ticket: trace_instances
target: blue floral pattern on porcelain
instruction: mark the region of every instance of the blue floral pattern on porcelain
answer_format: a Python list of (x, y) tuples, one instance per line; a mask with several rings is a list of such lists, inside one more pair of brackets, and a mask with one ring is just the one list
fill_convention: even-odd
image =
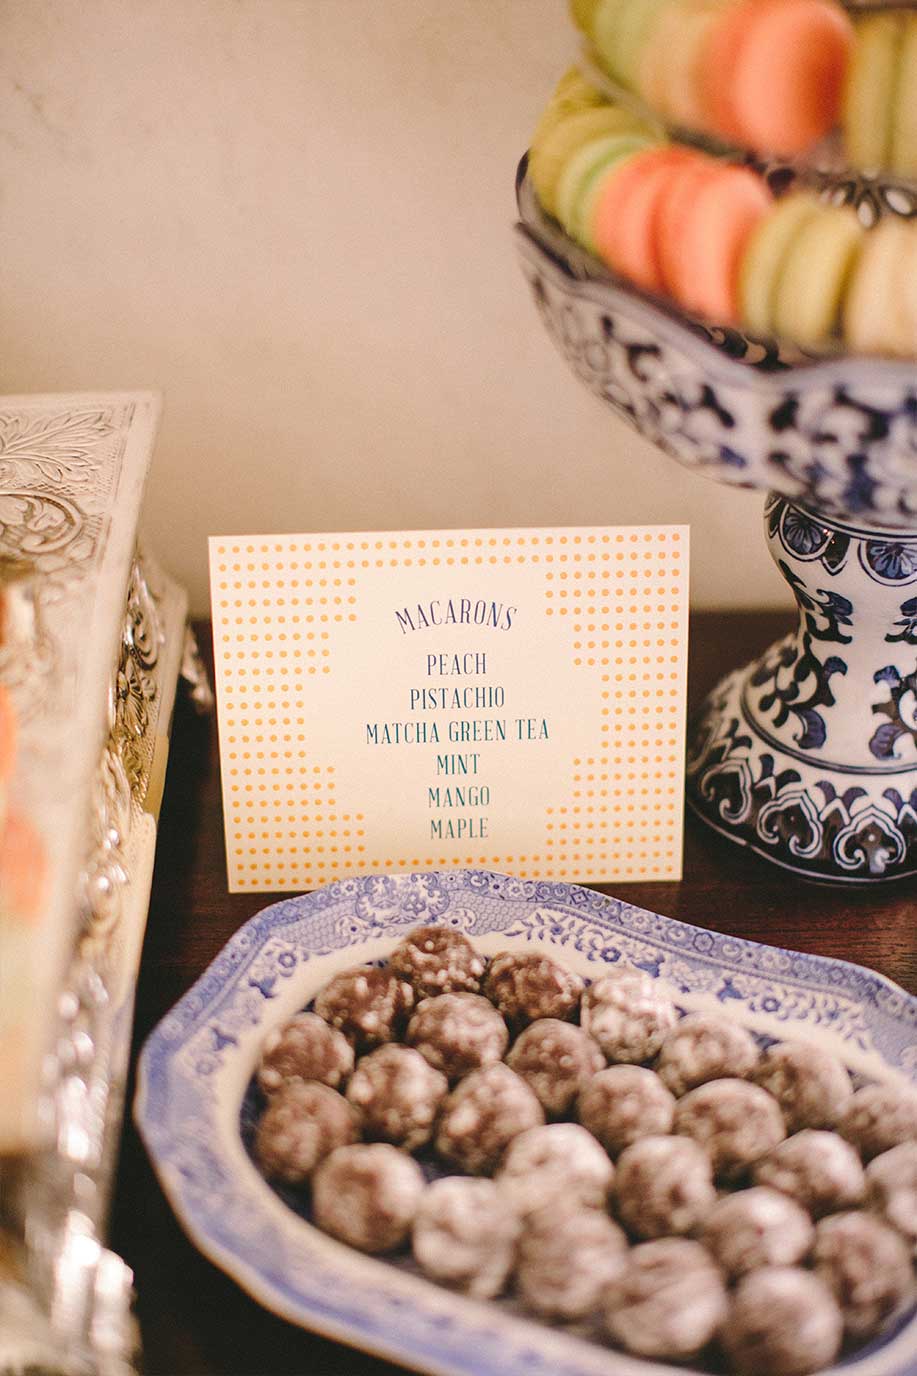
[[(332, 974), (348, 965), (384, 958), (409, 927), (420, 921), (452, 924), (467, 932), (488, 954), (508, 947), (549, 950), (589, 979), (624, 959), (664, 981), (682, 1008), (720, 1007), (765, 1038), (802, 1037), (830, 1047), (860, 1076), (917, 1081), (917, 1001), (876, 973), (850, 964), (759, 945), (684, 924), (574, 885), (515, 879), (481, 870), (350, 879), (276, 904), (253, 916), (152, 1034), (140, 1057), (136, 1118), (163, 1187), (193, 1241), (259, 1301), (294, 1322), (428, 1371), (460, 1376), (647, 1376), (677, 1369), (643, 1363), (565, 1330), (524, 1318), (512, 1300), (486, 1304), (465, 1299), (420, 1278), (407, 1260), (382, 1261), (356, 1253), (320, 1233), (285, 1205), (255, 1170), (241, 1139), (240, 1114), (264, 1035), (304, 1005)], [(917, 1368), (917, 1317), (841, 1364), (853, 1376), (906, 1376)]]
[[(845, 357), (813, 359), (779, 344), (705, 326), (616, 280), (541, 211), (522, 166), (518, 183), (520, 260), (542, 321), (576, 376), (617, 413), (681, 463), (717, 481), (769, 491), (764, 519), (770, 550), (799, 607), (798, 628), (751, 665), (722, 681), (704, 703), (689, 733), (688, 799), (696, 812), (725, 836), (803, 877), (863, 884), (900, 879), (917, 873), (917, 830), (912, 821), (917, 782), (917, 500), (917, 372), (912, 363)], [(869, 179), (854, 180), (835, 190), (863, 211), (913, 214), (913, 203), (881, 197)]]

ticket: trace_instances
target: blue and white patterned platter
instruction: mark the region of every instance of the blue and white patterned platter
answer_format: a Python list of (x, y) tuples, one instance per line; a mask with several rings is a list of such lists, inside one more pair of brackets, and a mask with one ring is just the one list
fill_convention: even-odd
[[(523, 1317), (512, 1301), (474, 1302), (422, 1279), (407, 1260), (385, 1261), (364, 1256), (322, 1234), (286, 1205), (255, 1169), (243, 1143), (240, 1121), (260, 1046), (268, 1030), (301, 1009), (333, 974), (350, 965), (384, 959), (408, 928), (425, 921), (451, 925), (467, 933), (484, 953), (533, 947), (551, 952), (589, 980), (623, 959), (664, 982), (682, 1009), (719, 1008), (766, 1038), (800, 1037), (830, 1047), (853, 1071), (868, 1078), (917, 1081), (917, 1000), (874, 972), (838, 961), (781, 950), (706, 931), (569, 884), (517, 880), (482, 870), (350, 879), (264, 909), (239, 930), (196, 984), (150, 1036), (140, 1058), (136, 1119), (166, 1194), (194, 1243), (262, 1304), (295, 1323), (428, 1372), (462, 1376), (661, 1376), (677, 1368), (627, 1357), (572, 1333)], [(912, 1376), (917, 1369), (917, 1317), (911, 1316), (893, 1332), (836, 1367), (852, 1376)]]

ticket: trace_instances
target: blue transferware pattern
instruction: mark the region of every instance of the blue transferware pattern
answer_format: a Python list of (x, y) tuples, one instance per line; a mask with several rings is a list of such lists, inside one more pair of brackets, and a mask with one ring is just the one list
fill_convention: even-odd
[[(363, 1256), (325, 1237), (286, 1206), (258, 1175), (241, 1141), (240, 1114), (265, 1032), (289, 1018), (339, 968), (385, 957), (407, 929), (421, 921), (447, 923), (469, 934), (484, 951), (530, 947), (550, 950), (589, 979), (624, 959), (666, 982), (683, 1008), (721, 1007), (766, 1037), (803, 1036), (830, 1046), (859, 1075), (917, 1080), (917, 1001), (875, 973), (854, 965), (762, 946), (687, 925), (574, 885), (513, 879), (481, 870), (347, 879), (309, 895), (279, 902), (250, 919), (149, 1039), (140, 1058), (136, 1119), (165, 1191), (195, 1244), (265, 1305), (293, 1321), (420, 1368), (453, 1376), (608, 1376), (650, 1376), (675, 1369), (637, 1361), (571, 1333), (523, 1318), (510, 1300), (489, 1305), (471, 1301), (422, 1280), (407, 1261), (385, 1262)], [(897, 1331), (840, 1365), (853, 1376), (905, 1376), (917, 1369), (917, 1320), (911, 1318)]]
[[(578, 378), (637, 429), (684, 465), (721, 482), (769, 491), (764, 519), (770, 550), (800, 610), (798, 628), (755, 662), (718, 684), (689, 730), (688, 799), (695, 811), (724, 835), (805, 878), (860, 883), (900, 879), (917, 873), (917, 588), (917, 369), (909, 363), (860, 358), (811, 359), (775, 343), (705, 326), (618, 282), (542, 213), (522, 167), (518, 184), (520, 261), (546, 329)], [(913, 214), (913, 203), (878, 196), (875, 184), (863, 179), (834, 189), (862, 211)]]

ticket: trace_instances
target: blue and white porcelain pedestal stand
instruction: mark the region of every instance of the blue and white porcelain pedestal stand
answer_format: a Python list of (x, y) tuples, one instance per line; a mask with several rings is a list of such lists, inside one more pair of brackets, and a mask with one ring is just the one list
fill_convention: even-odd
[[(520, 263), (545, 328), (574, 373), (590, 391), (678, 462), (715, 481), (769, 493), (765, 511), (769, 547), (799, 606), (799, 628), (753, 664), (727, 677), (708, 698), (689, 732), (688, 800), (721, 834), (810, 879), (860, 883), (893, 880), (917, 873), (917, 370), (912, 363), (844, 356), (819, 360), (791, 356), (777, 345), (693, 322), (616, 280), (543, 215), (522, 163), (518, 181)], [(878, 214), (875, 186), (853, 182), (839, 190), (861, 208)]]
[(858, 882), (900, 878), (917, 870), (917, 535), (872, 531), (817, 516), (773, 493), (766, 502), (765, 519), (769, 550), (796, 597), (799, 626), (750, 665), (727, 676), (707, 698), (689, 731), (688, 794), (691, 805), (710, 825), (788, 869), (813, 878)]

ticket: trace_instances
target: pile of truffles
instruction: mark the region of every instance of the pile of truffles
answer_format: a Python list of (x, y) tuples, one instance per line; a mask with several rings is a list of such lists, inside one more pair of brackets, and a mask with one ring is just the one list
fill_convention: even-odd
[[(380, 1255), (409, 1247), (425, 1275), (479, 1299), (512, 1290), (530, 1311), (557, 1322), (590, 1321), (605, 1341), (649, 1359), (701, 1361), (743, 1376), (806, 1376), (879, 1333), (914, 1300), (913, 1258), (917, 1244), (917, 1092), (882, 1082), (855, 1090), (845, 1066), (815, 1044), (784, 1041), (762, 1049), (750, 1033), (722, 1013), (680, 1013), (651, 976), (630, 967), (615, 968), (589, 985), (542, 951), (500, 953), (487, 961), (459, 931), (421, 926), (402, 939), (385, 967), (363, 966), (340, 972), (318, 994), (312, 1006), (266, 1039), (256, 1077), (265, 1102), (252, 1147), (265, 1176), (288, 1187), (309, 1190), (315, 1225), (356, 1248)], [(454, 1172), (429, 1184), (415, 1152)]]

